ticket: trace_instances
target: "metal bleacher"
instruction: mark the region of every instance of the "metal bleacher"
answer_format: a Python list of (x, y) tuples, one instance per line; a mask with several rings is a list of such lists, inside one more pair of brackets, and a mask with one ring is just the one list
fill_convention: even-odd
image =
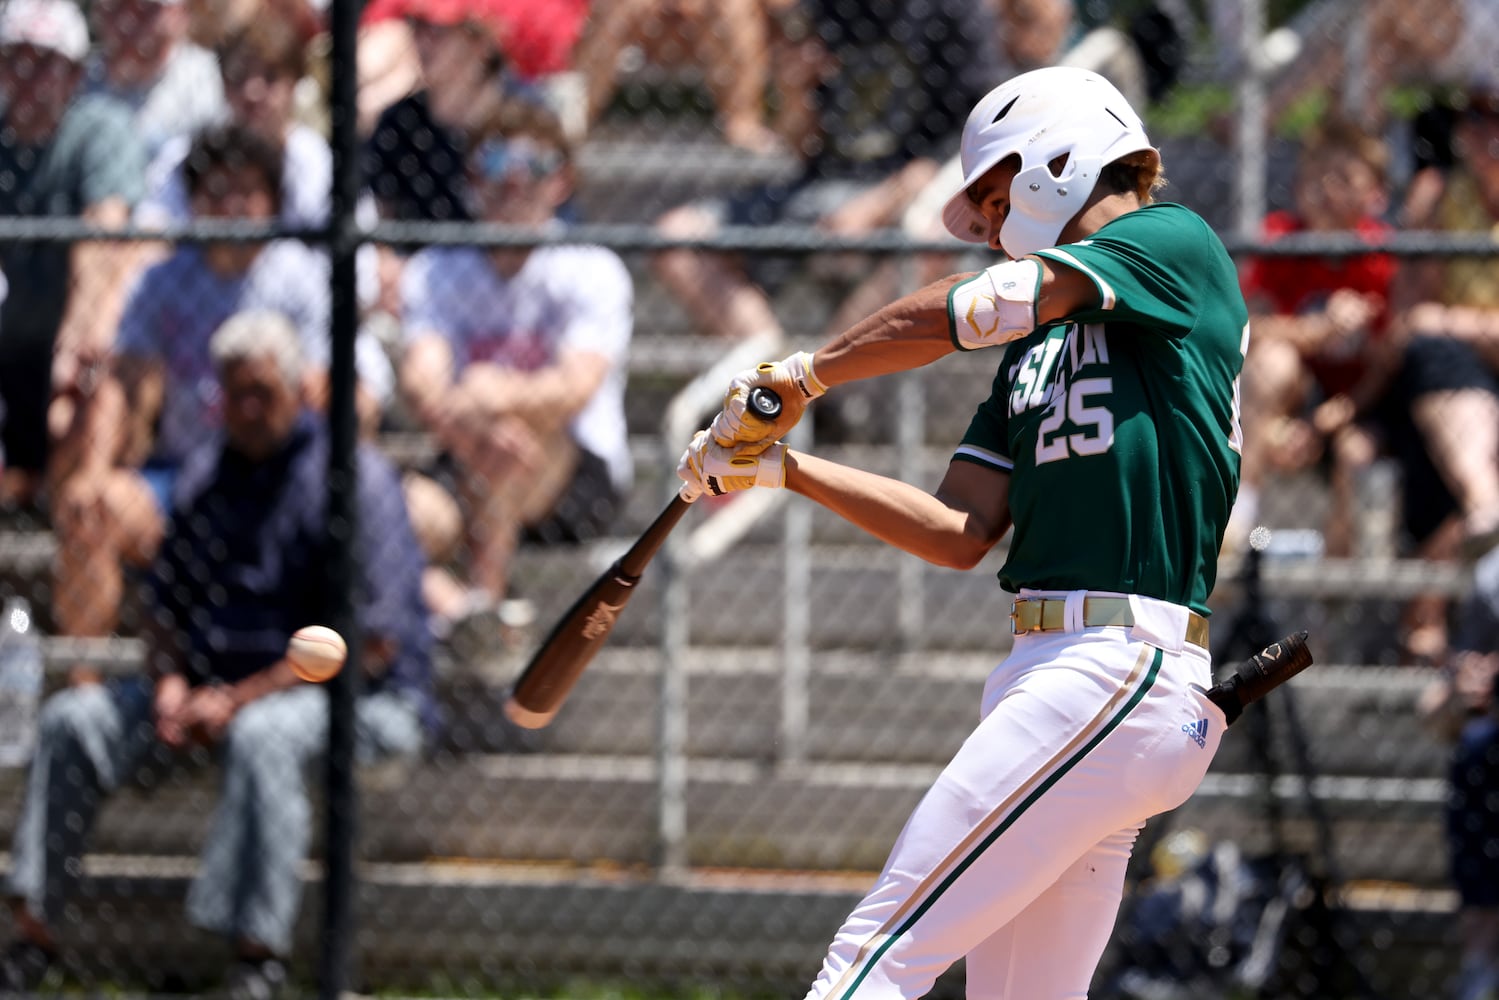
[[(433, 972), (485, 981), (565, 979), (582, 974), (737, 980), (793, 987), (814, 974), (827, 940), (878, 867), (907, 813), (974, 722), (982, 680), (1008, 647), (1003, 596), (993, 578), (1001, 552), (970, 573), (924, 568), (918, 632), (902, 631), (901, 556), (821, 511), (813, 514), (810, 714), (838, 724), (813, 728), (803, 759), (785, 760), (779, 751), (779, 601), (744, 601), (781, 585), (780, 515), (759, 525), (734, 548), (731, 574), (718, 564), (693, 569), (688, 728), (689, 869), (661, 878), (656, 833), (656, 707), (660, 681), (661, 587), (651, 574), (552, 728), (533, 734), (510, 728), (499, 713), (504, 690), (530, 649), (525, 643), (471, 660), (442, 657), (440, 685), (451, 722), (443, 749), (410, 769), (376, 770), (362, 777), (359, 960), (364, 981), (380, 988), (427, 987)], [(1346, 902), (1362, 923), (1405, 928), (1404, 948), (1381, 949), (1376, 973), (1392, 983), (1445, 947), (1451, 915), (1441, 828), (1445, 749), (1418, 727), (1414, 705), (1430, 671), (1381, 664), (1394, 635), (1378, 615), (1353, 613), (1435, 588), (1456, 595), (1467, 586), (1464, 571), (1399, 560), (1334, 561), (1317, 559), (1269, 561), (1263, 582), (1284, 627), (1311, 627), (1319, 665), (1293, 683), (1317, 772), (1312, 791), (1330, 816)], [(64, 939), (86, 973), (108, 981), (195, 985), (212, 975), (223, 954), (182, 922), (179, 905), (215, 795), (211, 770), (194, 769), (150, 791), (123, 791), (104, 808), (88, 864), (89, 888)], [(547, 627), (669, 495), (677, 443), (658, 440), (661, 413), (675, 391), (722, 352), (724, 345), (689, 331), (639, 259), (629, 261), (639, 289), (629, 401), (638, 484), (611, 538), (581, 550), (523, 549), (514, 576)], [(1255, 759), (1242, 726), (1233, 729), (1200, 793), (1168, 821), (1262, 850), (1269, 841)], [(931, 486), (992, 374), (984, 356), (952, 359), (919, 373), (928, 409), (920, 464)], [(0, 581), (45, 609), (52, 539), (43, 525), (0, 533)], [(48, 662), (58, 671), (83, 658), (117, 671), (135, 667), (141, 648), (129, 635), (93, 642), (47, 639)], [(887, 427), (870, 425), (853, 441), (819, 446), (819, 451), (880, 472), (897, 469)], [(1314, 834), (1292, 760), (1280, 756), (1282, 776), (1271, 792), (1284, 806), (1293, 846), (1310, 849)], [(15, 826), (22, 773), (0, 769), (0, 838)], [(623, 147), (598, 152), (599, 163), (637, 180), (646, 152)], [(309, 968), (317, 953), (316, 889), (304, 909), (298, 958)], [(1229, 615), (1238, 596), (1238, 560), (1226, 560), (1217, 601)], [(398, 462), (418, 462), (427, 443), (407, 434), (384, 442)], [(814, 316), (789, 332), (793, 343), (813, 344), (820, 335)], [(558, 935), (548, 913), (583, 922)]]

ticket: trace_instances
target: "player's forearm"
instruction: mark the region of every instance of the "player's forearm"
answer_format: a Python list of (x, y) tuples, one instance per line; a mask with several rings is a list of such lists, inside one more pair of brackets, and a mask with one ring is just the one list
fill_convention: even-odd
[(909, 484), (792, 450), (785, 455), (786, 487), (816, 502), (879, 539), (934, 564), (963, 570), (973, 567), (993, 545), (995, 533), (991, 526), (980, 524), (970, 513), (948, 506), (936, 497)]
[(886, 306), (842, 333), (815, 352), (813, 366), (818, 380), (828, 387), (921, 367), (954, 351), (947, 315), (947, 292), (964, 274), (941, 279)]

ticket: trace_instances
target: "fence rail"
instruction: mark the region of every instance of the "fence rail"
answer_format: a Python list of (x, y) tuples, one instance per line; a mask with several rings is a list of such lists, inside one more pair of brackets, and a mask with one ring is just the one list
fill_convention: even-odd
[[(711, 235), (696, 237), (666, 236), (654, 226), (638, 224), (570, 224), (545, 229), (476, 222), (380, 222), (341, 231), (229, 220), (201, 220), (157, 228), (126, 227), (107, 229), (75, 219), (52, 217), (0, 217), (0, 243), (75, 242), (85, 241), (260, 242), (279, 238), (296, 239), (315, 244), (328, 243), (340, 232), (360, 242), (410, 248), (424, 246), (474, 246), (486, 248), (515, 248), (580, 244), (602, 245), (621, 253), (646, 253), (680, 249), (713, 252), (798, 256), (850, 253), (884, 257), (902, 257), (919, 254), (955, 254), (991, 259), (994, 253), (954, 239), (926, 240), (912, 238), (897, 230), (882, 230), (863, 236), (845, 236), (804, 225), (724, 226)], [(1499, 256), (1499, 240), (1487, 234), (1422, 231), (1397, 231), (1375, 238), (1352, 232), (1294, 233), (1270, 241), (1225, 234), (1223, 243), (1233, 256), (1289, 257), (1318, 256), (1335, 258), (1380, 253), (1403, 257), (1456, 257), (1489, 258)]]
[[(332, 766), (318, 777), (325, 834), (300, 869), (324, 905), (303, 907), (296, 954), (328, 998), (366, 979), (371, 990), (571, 992), (580, 976), (749, 995), (804, 988), (831, 932), (880, 864), (905, 815), (972, 726), (984, 680), (1011, 640), (995, 576), (1002, 550), (969, 575), (938, 570), (864, 538), (786, 491), (752, 491), (715, 510), (704, 502), (667, 545), (568, 706), (547, 732), (519, 732), (502, 718), (504, 691), (548, 624), (673, 490), (675, 456), (736, 371), (822, 332), (845, 290), (880, 269), (895, 292), (911, 290), (929, 269), (979, 269), (997, 260), (990, 248), (888, 228), (855, 237), (796, 222), (721, 226), (709, 236), (677, 237), (652, 224), (659, 200), (794, 179), (800, 164), (788, 153), (746, 156), (713, 133), (694, 145), (652, 135), (603, 137), (579, 150), (579, 202), (614, 196), (626, 206), (591, 218), (637, 220), (524, 227), (486, 223), (369, 221), (354, 209), (359, 190), (353, 56), (359, 0), (331, 0), (334, 193), (326, 226), (210, 220), (156, 227), (101, 228), (73, 217), (0, 217), (0, 247), (91, 242), (197, 244), (297, 240), (332, 255), (338, 470), (353, 452), (354, 253), (366, 247), (509, 249), (594, 244), (620, 253), (652, 312), (636, 298), (634, 349), (626, 361), (637, 485), (609, 534), (582, 549), (523, 549), (517, 587), (538, 611), (534, 627), (486, 631), (475, 654), (447, 635), (437, 678), (448, 726), (426, 755), (387, 773), (353, 765), (352, 687), (336, 689)], [(1228, 634), (1257, 588), (1272, 616), (1312, 629), (1321, 662), (1264, 711), (1270, 735), (1235, 726), (1196, 797), (1148, 830), (1137, 847), (1130, 889), (1143, 888), (1156, 841), (1176, 829), (1304, 857), (1326, 849), (1346, 875), (1333, 889), (1360, 958), (1378, 965), (1376, 989), (1358, 997), (1444, 996), (1458, 976), (1456, 897), (1445, 861), (1449, 749), (1423, 728), (1420, 697), (1440, 673), (1431, 665), (1391, 666), (1414, 607), (1462, 600), (1475, 586), (1470, 565), (1392, 553), (1393, 540), (1378, 557), (1265, 556), (1252, 583), (1242, 557), (1225, 554), (1212, 600), (1214, 637)], [(66, 947), (108, 991), (148, 982), (159, 969), (203, 964), (204, 948), (179, 915), (215, 793), (201, 773), (179, 774), (106, 807), (82, 902), (67, 918)], [(1325, 232), (1258, 238), (1268, 201), (1291, 202), (1269, 122), (1275, 95), (1263, 34), (1267, 3), (1208, 4), (1239, 19), (1228, 46), (1248, 69), (1225, 85), (1238, 102), (1228, 140), (1162, 142), (1185, 204), (1212, 190), (1225, 246), (1236, 259), (1391, 257), (1499, 266), (1495, 232)], [(993, 353), (882, 382), (870, 397), (847, 385), (819, 403), (790, 441), (916, 483), (931, 482), (992, 378)], [(690, 322), (651, 265), (680, 249), (778, 267), (770, 299), (784, 330), (730, 345)], [(81, 666), (115, 679), (141, 670), (146, 649), (133, 624), (106, 638), (47, 637), (41, 647), (49, 685), (56, 690)], [(0, 592), (30, 593), (43, 615), (58, 554), (51, 530), (0, 530)], [(1274, 526), (1313, 535), (1329, 502), (1323, 458), (1301, 456), (1311, 470), (1272, 475), (1263, 503)], [(403, 472), (445, 472), (434, 436), (400, 422), (375, 441)], [(0, 831), (13, 832), (24, 781), (19, 768), (0, 768)], [(1367, 30), (1361, 25), (1333, 47), (1369, 60)], [(1335, 999), (1294, 981), (1278, 995)], [(1373, 4), (1322, 0), (1350, 16)], [(951, 973), (937, 992), (956, 997), (963, 987)], [(1217, 171), (1194, 191), (1190, 168)], [(834, 434), (812, 425), (831, 412)]]

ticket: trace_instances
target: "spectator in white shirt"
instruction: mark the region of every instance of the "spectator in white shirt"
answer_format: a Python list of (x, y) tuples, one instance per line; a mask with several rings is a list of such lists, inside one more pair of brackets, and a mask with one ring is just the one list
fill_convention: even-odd
[[(442, 447), (452, 488), (465, 508), (467, 558), (458, 578), (430, 573), (427, 601), (440, 621), (497, 605), (508, 594), (511, 556), (522, 538), (548, 543), (581, 541), (601, 533), (630, 485), (631, 471), (623, 404), (626, 359), (632, 327), (633, 287), (624, 263), (613, 252), (598, 246), (544, 246), (533, 250), (436, 247), (417, 253), (407, 265), (402, 284), (405, 349), (399, 368), (400, 389), (412, 413)], [(570, 147), (554, 115), (520, 102), (505, 109), (468, 156), (467, 167), (476, 213), (483, 221), (546, 228), (573, 189)], [(419, 504), (411, 504), (414, 523), (431, 556), (442, 548)]]

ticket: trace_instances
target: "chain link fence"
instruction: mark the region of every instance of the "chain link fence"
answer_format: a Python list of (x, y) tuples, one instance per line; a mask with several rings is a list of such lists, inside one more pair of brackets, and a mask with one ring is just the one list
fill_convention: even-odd
[[(6, 411), (0, 499), (0, 828), (6, 843), (5, 974), (33, 993), (179, 994), (257, 985), (307, 994), (761, 996), (805, 989), (843, 917), (872, 881), (907, 814), (973, 725), (983, 681), (1009, 647), (1000, 548), (967, 574), (922, 565), (801, 500), (701, 502), (671, 541), (554, 724), (531, 732), (505, 720), (504, 693), (551, 623), (654, 517), (673, 490), (676, 455), (740, 366), (812, 346), (897, 295), (989, 258), (948, 240), (938, 222), (963, 116), (985, 90), (1021, 69), (1060, 62), (1103, 71), (1143, 112), (1177, 199), (1209, 219), (1239, 260), (1255, 332), (1246, 362), (1244, 483), (1211, 603), (1220, 669), (1291, 629), (1308, 628), (1319, 665), (1231, 730), (1198, 794), (1144, 832), (1093, 997), (1484, 997), (1499, 989), (1495, 563), (1481, 559), (1499, 533), (1499, 75), (1499, 9), (1493, 3), (955, 0), (380, 0), (324, 6), (299, 0), (0, 0), (0, 396)], [(830, 394), (798, 433), (813, 452), (933, 487), (994, 374), (979, 354)], [(350, 663), (329, 685), (299, 685), (282, 652), (292, 630), (334, 624), (350, 641)], [(961, 995), (961, 969), (935, 991)]]

